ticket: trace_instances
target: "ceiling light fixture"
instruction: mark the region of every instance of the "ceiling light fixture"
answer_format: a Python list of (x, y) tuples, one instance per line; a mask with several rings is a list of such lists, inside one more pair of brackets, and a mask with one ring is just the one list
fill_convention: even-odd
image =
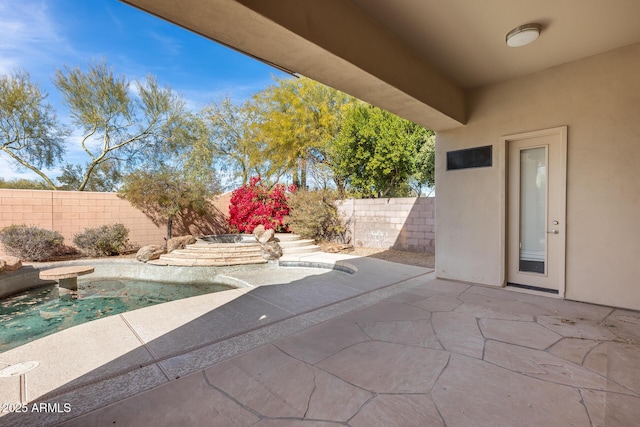
[(506, 42), (507, 46), (512, 47), (518, 47), (526, 45), (533, 42), (539, 37), (541, 30), (541, 25), (534, 23), (531, 23), (519, 26), (510, 31), (506, 36)]

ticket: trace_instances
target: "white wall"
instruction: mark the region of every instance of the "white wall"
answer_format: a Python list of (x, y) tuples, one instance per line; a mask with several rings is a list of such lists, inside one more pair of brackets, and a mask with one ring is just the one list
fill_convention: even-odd
[[(439, 277), (499, 286), (504, 282), (504, 244), (503, 207), (504, 189), (501, 182), (505, 166), (501, 136), (568, 125), (566, 298), (640, 310), (640, 43), (592, 57), (559, 66), (518, 79), (474, 90), (469, 97), (470, 116), (467, 126), (437, 133), (436, 179), (438, 184), (438, 204), (436, 208), (436, 272)], [(445, 172), (446, 151), (493, 144), (493, 167)]]

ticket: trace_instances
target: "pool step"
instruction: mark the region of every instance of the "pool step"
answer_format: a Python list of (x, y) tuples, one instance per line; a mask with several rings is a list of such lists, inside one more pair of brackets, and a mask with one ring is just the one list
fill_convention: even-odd
[(275, 233), (274, 237), (278, 239), (281, 242), (296, 241), (301, 240), (301, 236), (296, 234), (288, 233)]
[(231, 257), (205, 258), (181, 256), (172, 256), (172, 254), (161, 255), (159, 260), (153, 260), (148, 262), (149, 264), (160, 265), (185, 266), (222, 266), (248, 264), (259, 264), (268, 262), (262, 256), (242, 257)]
[(314, 244), (302, 246), (287, 248), (282, 247), (283, 255), (290, 255), (305, 254), (318, 252), (322, 251), (320, 247)]
[(244, 258), (256, 256), (261, 256), (261, 252), (259, 249), (255, 251), (240, 252), (232, 251), (210, 251), (182, 250), (175, 250), (169, 254), (165, 254), (162, 256), (168, 257), (170, 256), (182, 258), (186, 258), (190, 257), (197, 258), (209, 258), (213, 259), (232, 258)]
[[(184, 249), (177, 249), (168, 254), (162, 254), (158, 260), (149, 261), (148, 264), (161, 265), (188, 266), (219, 266), (264, 263), (268, 262), (261, 256), (261, 246), (258, 242), (242, 243), (210, 243), (200, 240), (196, 244), (187, 245)], [(299, 235), (284, 233), (276, 233), (275, 237), (278, 239), (284, 255), (294, 255), (320, 252), (320, 247), (314, 244), (314, 240), (302, 239)]]
[(291, 248), (307, 246), (315, 246), (314, 241), (315, 240), (309, 239), (301, 239), (297, 240), (290, 240), (280, 241), (279, 244), (283, 249), (286, 248)]
[(275, 237), (279, 239), (279, 243), (282, 249), (284, 255), (293, 255), (313, 253), (321, 251), (320, 247), (314, 244), (314, 240), (310, 239), (302, 239), (301, 236), (293, 234), (276, 233)]
[[(260, 252), (260, 244), (256, 243), (238, 243), (230, 244), (217, 243), (213, 244), (197, 244), (187, 245), (186, 248), (180, 251), (189, 251), (206, 253), (223, 252), (239, 253), (256, 252), (254, 251)], [(178, 250), (175, 250), (171, 253), (174, 253)]]
[(177, 249), (168, 254), (161, 255), (159, 259), (149, 263), (157, 265), (192, 266), (221, 266), (247, 264), (255, 264), (268, 262), (261, 256), (261, 247), (259, 243), (208, 243), (200, 241), (195, 244), (188, 245), (183, 249)]

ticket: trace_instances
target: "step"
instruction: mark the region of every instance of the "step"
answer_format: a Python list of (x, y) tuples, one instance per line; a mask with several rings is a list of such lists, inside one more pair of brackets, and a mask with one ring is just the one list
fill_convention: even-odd
[(255, 248), (260, 248), (260, 244), (256, 242), (252, 243), (198, 243), (194, 244), (186, 245), (185, 249), (209, 250), (213, 251), (220, 250), (234, 250), (232, 249), (245, 250)]
[(228, 260), (206, 259), (200, 259), (196, 260), (194, 259), (168, 258), (150, 261), (148, 262), (149, 264), (160, 265), (185, 266), (226, 266), (231, 265), (254, 264), (260, 264), (268, 262), (264, 258), (261, 257), (257, 258), (247, 258), (239, 260)]
[(178, 249), (171, 252), (172, 253), (192, 253), (209, 254), (230, 253), (242, 255), (242, 254), (246, 254), (259, 253), (262, 247), (258, 246), (253, 246), (249, 248), (192, 248)]
[(180, 265), (217, 265), (215, 264), (224, 265), (243, 264), (250, 263), (261, 263), (266, 260), (260, 255), (236, 257), (232, 256), (212, 257), (192, 257), (184, 255), (173, 256), (170, 254), (165, 254), (160, 257), (160, 261), (170, 263), (180, 263)]
[(289, 248), (305, 246), (314, 245), (315, 241), (312, 239), (302, 239), (298, 240), (280, 241), (279, 244), (283, 249), (285, 248)]
[(280, 242), (301, 240), (301, 236), (296, 234), (286, 233), (275, 233), (274, 237), (278, 239), (279, 239)]
[(283, 248), (283, 254), (289, 255), (302, 254), (310, 253), (321, 252), (321, 248), (318, 246), (314, 245), (311, 245), (307, 246), (299, 247), (287, 248)]
[(170, 256), (178, 258), (196, 258), (201, 259), (208, 258), (212, 259), (221, 258), (245, 258), (250, 257), (261, 256), (262, 252), (258, 249), (257, 251), (247, 252), (222, 251), (214, 252), (202, 252), (182, 250), (178, 250), (174, 251), (169, 254), (160, 255), (165, 257)]

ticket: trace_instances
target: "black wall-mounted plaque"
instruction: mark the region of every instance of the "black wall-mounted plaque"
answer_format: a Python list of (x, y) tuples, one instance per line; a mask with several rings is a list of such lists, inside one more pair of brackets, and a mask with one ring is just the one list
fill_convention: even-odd
[(447, 170), (454, 170), (471, 168), (488, 167), (492, 167), (492, 145), (477, 147), (466, 149), (451, 151), (447, 152)]

